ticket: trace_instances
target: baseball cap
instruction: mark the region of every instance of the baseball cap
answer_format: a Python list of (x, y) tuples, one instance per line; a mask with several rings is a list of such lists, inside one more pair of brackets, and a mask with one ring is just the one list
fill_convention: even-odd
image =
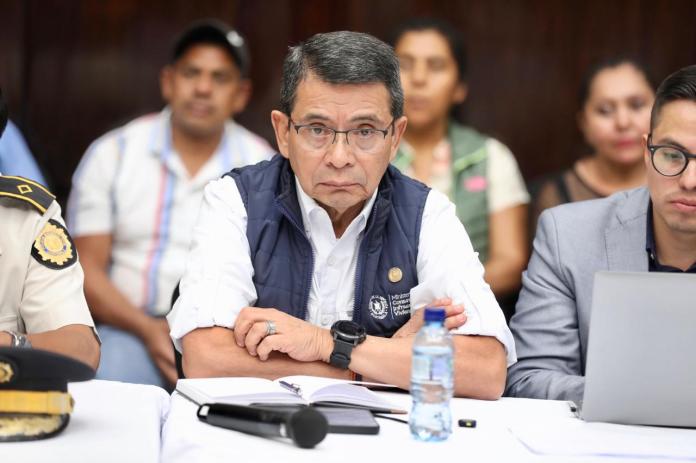
[(231, 57), (238, 67), (243, 77), (248, 77), (250, 62), (249, 51), (245, 40), (238, 32), (222, 21), (215, 19), (205, 19), (192, 23), (177, 39), (174, 46), (172, 60), (173, 62), (177, 60), (191, 47), (202, 43), (219, 45), (229, 53)]

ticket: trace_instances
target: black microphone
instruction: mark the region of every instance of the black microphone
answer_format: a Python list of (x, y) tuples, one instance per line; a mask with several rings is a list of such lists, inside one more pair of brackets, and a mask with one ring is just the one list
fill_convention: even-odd
[(328, 423), (323, 414), (310, 407), (304, 407), (297, 410), (287, 411), (261, 407), (216, 403), (200, 405), (197, 415), (200, 420), (216, 426), (261, 436), (278, 437), (290, 437), (296, 445), (302, 448), (311, 448), (323, 440), (328, 431)]

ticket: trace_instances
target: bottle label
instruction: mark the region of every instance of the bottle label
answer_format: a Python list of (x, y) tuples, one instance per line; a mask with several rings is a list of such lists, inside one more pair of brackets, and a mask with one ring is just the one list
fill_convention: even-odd
[(451, 387), (452, 383), (452, 371), (453, 367), (451, 355), (432, 355), (414, 354), (412, 366), (412, 380), (423, 382), (437, 382), (447, 387)]
[(439, 356), (432, 358), (431, 364), (431, 379), (436, 380), (440, 380), (446, 385), (451, 382), (452, 364), (452, 356)]

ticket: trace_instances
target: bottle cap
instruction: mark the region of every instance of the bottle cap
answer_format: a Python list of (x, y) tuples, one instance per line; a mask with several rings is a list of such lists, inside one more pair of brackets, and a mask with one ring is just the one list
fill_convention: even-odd
[(444, 308), (434, 307), (426, 307), (424, 313), (424, 322), (443, 322), (445, 319), (445, 312)]

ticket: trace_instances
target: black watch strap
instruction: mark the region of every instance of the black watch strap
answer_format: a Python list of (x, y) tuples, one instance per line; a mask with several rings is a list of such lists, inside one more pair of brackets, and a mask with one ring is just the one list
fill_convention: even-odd
[(348, 369), (351, 359), (351, 354), (354, 347), (354, 343), (347, 342), (337, 338), (338, 339), (334, 339), (334, 348), (332, 353), (330, 357), (330, 364), (338, 368), (344, 369)]

